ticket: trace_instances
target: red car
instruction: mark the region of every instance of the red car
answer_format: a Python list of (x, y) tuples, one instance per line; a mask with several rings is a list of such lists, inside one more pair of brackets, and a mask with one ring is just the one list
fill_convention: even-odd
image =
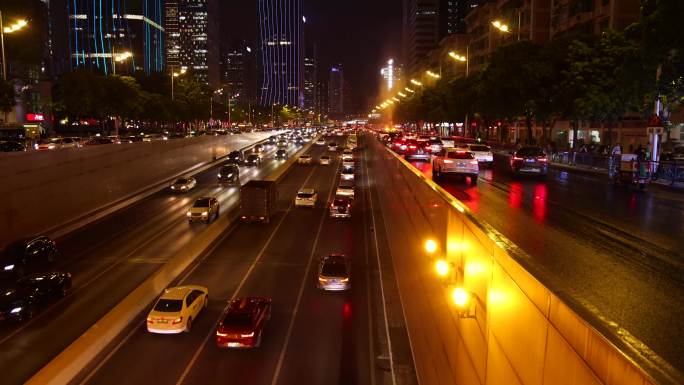
[(223, 315), (216, 332), (216, 343), (219, 348), (252, 348), (260, 346), (264, 326), (266, 322), (271, 316), (271, 299), (260, 297), (248, 297), (234, 300), (229, 304), (228, 308)]

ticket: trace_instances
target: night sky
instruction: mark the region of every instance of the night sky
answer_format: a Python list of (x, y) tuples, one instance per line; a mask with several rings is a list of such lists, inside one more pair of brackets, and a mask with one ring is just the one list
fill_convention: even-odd
[[(345, 77), (350, 87), (350, 108), (345, 107), (347, 113), (366, 112), (375, 101), (380, 79), (379, 71), (388, 58), (400, 59), (401, 51), (401, 0), (303, 0), (304, 15), (307, 19), (305, 39), (308, 47), (316, 43), (319, 60), (319, 78), (323, 74), (323, 79), (327, 79), (327, 72), (332, 65), (342, 63)], [(220, 2), (222, 8), (221, 27), (222, 43), (227, 47), (243, 39), (255, 45), (258, 39), (257, 0), (224, 0)]]

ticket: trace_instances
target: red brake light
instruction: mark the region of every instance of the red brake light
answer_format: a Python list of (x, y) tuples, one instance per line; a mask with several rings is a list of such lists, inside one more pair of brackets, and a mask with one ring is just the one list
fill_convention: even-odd
[(178, 324), (182, 322), (183, 317), (179, 317), (175, 319), (172, 322), (172, 324)]
[(536, 159), (540, 162), (546, 162), (549, 160), (545, 157), (541, 157)]
[(521, 157), (513, 156), (512, 160), (523, 160), (523, 158)]

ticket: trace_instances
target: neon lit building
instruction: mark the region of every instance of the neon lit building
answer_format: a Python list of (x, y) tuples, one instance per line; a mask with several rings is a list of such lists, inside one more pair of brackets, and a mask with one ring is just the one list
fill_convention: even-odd
[(392, 91), (395, 87), (399, 85), (402, 80), (403, 72), (401, 65), (395, 63), (394, 59), (388, 59), (387, 66), (381, 69), (381, 75), (385, 84), (385, 89), (388, 91)]
[(302, 14), (301, 0), (258, 0), (260, 24), (261, 64), (261, 94), (260, 99), (263, 106), (277, 104), (304, 107), (304, 62), (303, 29), (304, 18)]
[(113, 72), (114, 57), (124, 52), (131, 52), (133, 56), (122, 62), (116, 63), (116, 74), (131, 74), (136, 71), (143, 71), (147, 74), (164, 70), (164, 30), (162, 26), (164, 13), (163, 0), (65, 0), (68, 17), (68, 35), (70, 63), (70, 68), (85, 68), (109, 74)]

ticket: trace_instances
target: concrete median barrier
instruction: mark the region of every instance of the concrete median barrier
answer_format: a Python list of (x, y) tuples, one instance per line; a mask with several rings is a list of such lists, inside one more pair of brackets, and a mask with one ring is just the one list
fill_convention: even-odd
[[(27, 384), (43, 385), (50, 384), (67, 384), (71, 382), (120, 336), (133, 321), (143, 312), (149, 308), (150, 304), (196, 260), (220, 240), (222, 236), (237, 219), (239, 210), (236, 208), (220, 217), (205, 231), (201, 232), (154, 274), (134, 290), (97, 322), (29, 380)], [(280, 181), (294, 164), (299, 155), (309, 150), (313, 141), (304, 146), (265, 179)]]
[(226, 155), (231, 151), (252, 145), (267, 138), (273, 132), (264, 132), (225, 136), (206, 136), (175, 140), (98, 146), (40, 152), (0, 155), (0, 193), (3, 197), (3, 203), (0, 207), (0, 248), (16, 239), (26, 236), (51, 231), (58, 227), (92, 215), (115, 202), (120, 202), (137, 195), (181, 173), (189, 172)]
[[(390, 245), (417, 373), (421, 384), (490, 384), (553, 385), (590, 384), (621, 385), (684, 384), (682, 374), (652, 355), (645, 354), (640, 343), (598, 317), (598, 313), (574, 301), (538, 263), (490, 226), (477, 218), (468, 208), (397, 155), (376, 145), (376, 158), (371, 177), (384, 187), (377, 192), (382, 209), (410, 213), (405, 225), (386, 224), (389, 239), (401, 240)], [(433, 237), (439, 246), (438, 257), (430, 258), (422, 248), (424, 237)], [(471, 305), (465, 310), (456, 306), (452, 295), (457, 288), (468, 295)], [(439, 277), (435, 271), (435, 258), (443, 258), (451, 268), (446, 277)]]

